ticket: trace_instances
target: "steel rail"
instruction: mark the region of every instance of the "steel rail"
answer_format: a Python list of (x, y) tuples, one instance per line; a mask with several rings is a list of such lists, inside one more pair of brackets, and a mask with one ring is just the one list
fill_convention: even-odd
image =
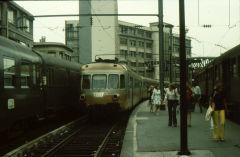
[(19, 147), (4, 155), (2, 156), (5, 157), (15, 157), (24, 156), (28, 153), (37, 148), (37, 147), (45, 142), (51, 140), (53, 136), (54, 137), (58, 135), (60, 135), (60, 136), (65, 134), (75, 125), (79, 122), (87, 120), (87, 116), (85, 116), (81, 118), (67, 124), (48, 133), (37, 138), (37, 139), (30, 141), (30, 142), (23, 145)]
[(116, 123), (109, 131), (105, 138), (104, 139), (99, 147), (99, 149), (95, 152), (94, 157), (100, 157), (104, 149), (105, 145), (106, 145), (108, 140), (109, 140), (109, 136), (111, 135), (112, 130), (116, 127), (118, 123)]
[(54, 155), (54, 153), (55, 153), (60, 149), (68, 142), (72, 139), (72, 137), (76, 135), (78, 132), (79, 134), (79, 130), (80, 131), (84, 128), (81, 128), (72, 133), (64, 139), (59, 143), (52, 148), (42, 155), (42, 157), (46, 157)]

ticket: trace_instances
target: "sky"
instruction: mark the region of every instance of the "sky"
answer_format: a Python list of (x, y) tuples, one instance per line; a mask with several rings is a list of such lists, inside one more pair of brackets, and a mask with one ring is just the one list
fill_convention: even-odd
[[(192, 40), (192, 56), (202, 57), (203, 56), (218, 56), (226, 51), (239, 44), (240, 44), (240, 0), (185, 0), (185, 24), (188, 30), (187, 34)], [(34, 15), (70, 14), (78, 14), (79, 7), (78, 0), (71, 0), (65, 1), (61, 0), (57, 1), (45, 1), (41, 0), (35, 1), (25, 1), (19, 0), (15, 2)], [(34, 41), (38, 42), (41, 36), (46, 36), (46, 40), (49, 42), (60, 42), (65, 43), (65, 30), (64, 28), (65, 20), (78, 20), (78, 17), (58, 17), (53, 18), (47, 17), (49, 18), (35, 18), (34, 23)], [(119, 14), (158, 14), (158, 0), (118, 0), (118, 10)], [(173, 32), (175, 33), (179, 33), (179, 0), (163, 0), (163, 21), (174, 25)], [(120, 16), (119, 19), (120, 20), (146, 26), (149, 26), (149, 23), (158, 21), (158, 17), (147, 16), (143, 17), (129, 16), (130, 17)], [(207, 24), (212, 26), (209, 28), (205, 28), (202, 26)], [(106, 0), (111, 1), (113, 0)]]

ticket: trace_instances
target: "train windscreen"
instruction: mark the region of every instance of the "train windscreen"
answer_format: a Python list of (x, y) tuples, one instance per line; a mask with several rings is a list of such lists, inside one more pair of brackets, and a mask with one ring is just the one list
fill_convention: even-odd
[(107, 76), (104, 74), (96, 74), (98, 75), (93, 75), (92, 80), (92, 85), (93, 89), (106, 89), (107, 80)]
[(119, 87), (119, 75), (115, 74), (110, 74), (108, 77), (108, 88), (111, 89), (118, 89)]

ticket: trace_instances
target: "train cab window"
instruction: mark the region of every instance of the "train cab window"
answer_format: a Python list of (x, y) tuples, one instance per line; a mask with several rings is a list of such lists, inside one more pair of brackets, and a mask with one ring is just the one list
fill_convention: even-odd
[(92, 80), (92, 88), (95, 89), (106, 89), (107, 81), (107, 76), (104, 74), (96, 74), (98, 75), (93, 75)]
[(125, 87), (125, 76), (124, 75), (120, 75), (120, 89), (126, 88)]
[(15, 74), (16, 76), (15, 60), (10, 58), (3, 58), (4, 66), (4, 88), (14, 88), (16, 84), (16, 79)]
[(82, 89), (90, 89), (90, 84), (91, 76), (89, 75), (83, 75), (82, 80)]
[(24, 62), (22, 62), (20, 68), (20, 82), (21, 88), (29, 88), (30, 86), (30, 70), (31, 66), (30, 63)]
[(110, 74), (108, 77), (108, 88), (111, 89), (118, 89), (119, 87), (119, 75), (115, 74)]

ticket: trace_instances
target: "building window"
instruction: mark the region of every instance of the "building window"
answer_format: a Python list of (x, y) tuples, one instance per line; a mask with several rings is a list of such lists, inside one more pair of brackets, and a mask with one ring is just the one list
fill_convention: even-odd
[(152, 35), (151, 32), (146, 32), (146, 37), (151, 38)]
[(152, 56), (152, 54), (150, 53), (146, 53), (146, 58), (151, 58)]
[(74, 38), (74, 32), (69, 32), (71, 31), (67, 32), (67, 34), (66, 34), (68, 39), (70, 39)]
[(136, 46), (136, 41), (134, 40), (130, 40), (130, 46)]
[(146, 47), (150, 49), (152, 49), (152, 43), (146, 43)]
[(136, 34), (136, 30), (134, 28), (130, 28), (128, 29), (129, 31), (130, 36), (131, 35), (135, 35)]
[(59, 57), (63, 59), (63, 56), (64, 52), (62, 51), (59, 52)]
[(23, 26), (27, 32), (30, 32), (30, 23), (29, 19), (25, 18), (23, 18)]
[(138, 56), (137, 55), (137, 52), (136, 51), (132, 52), (134, 53), (134, 57)]
[(144, 52), (139, 52), (139, 56), (143, 58), (144, 58)]
[(54, 57), (56, 57), (56, 52), (54, 51), (48, 51), (48, 54)]
[(8, 9), (8, 22), (13, 23), (11, 24), (15, 24), (15, 22), (16, 14), (14, 10), (10, 9)]
[(136, 62), (131, 62), (131, 66), (136, 67)]
[(127, 39), (123, 38), (120, 38), (120, 44), (123, 45), (127, 45)]
[(124, 26), (120, 26), (120, 32), (123, 34), (127, 34), (128, 32), (128, 28)]
[(15, 86), (16, 79), (15, 74), (16, 76), (15, 60), (10, 58), (5, 58), (3, 59), (4, 65), (3, 64), (4, 72), (4, 88), (14, 88)]
[(138, 31), (138, 35), (142, 37), (144, 37), (144, 31), (140, 29)]
[(140, 47), (144, 47), (144, 42), (142, 41), (138, 41), (138, 46)]
[(140, 67), (144, 67), (144, 63), (138, 63), (139, 68)]
[(130, 56), (134, 56), (135, 51), (131, 51), (129, 52)]
[(74, 31), (74, 27), (73, 24), (67, 24), (67, 31)]
[(120, 53), (121, 57), (126, 57), (127, 55), (127, 50), (120, 50)]

